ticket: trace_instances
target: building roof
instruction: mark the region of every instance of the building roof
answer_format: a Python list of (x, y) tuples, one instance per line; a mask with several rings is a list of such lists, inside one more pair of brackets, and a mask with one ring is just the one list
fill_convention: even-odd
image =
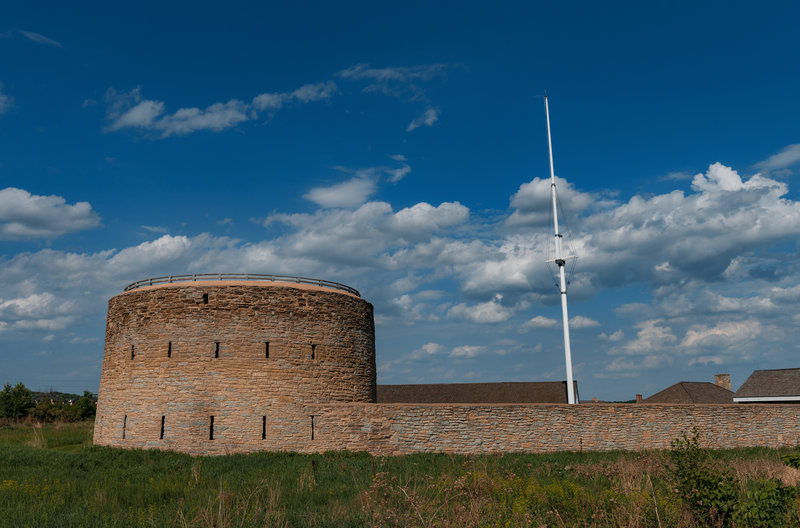
[[(547, 382), (514, 382), (480, 383), (429, 384), (377, 385), (377, 403), (567, 403), (567, 390), (566, 381), (549, 381)], [(578, 390), (577, 381), (574, 381), (574, 388), (577, 400)]]
[(688, 382), (682, 381), (671, 386), (643, 400), (642, 403), (663, 403), (728, 404), (733, 403), (733, 392), (729, 390), (709, 382)]
[(734, 395), (734, 401), (744, 403), (749, 402), (790, 401), (800, 401), (800, 368), (791, 368), (789, 369), (755, 370)]

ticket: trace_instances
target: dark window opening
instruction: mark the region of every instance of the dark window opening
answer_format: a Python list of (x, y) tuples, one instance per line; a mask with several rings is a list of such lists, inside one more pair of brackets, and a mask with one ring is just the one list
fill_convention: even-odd
[(209, 433), (209, 440), (213, 440), (214, 438), (214, 416), (210, 416)]
[(167, 357), (170, 358), (171, 358), (172, 348), (172, 342), (169, 342), (168, 345)]
[(135, 355), (135, 345), (132, 344), (131, 347), (131, 359), (134, 359)]
[(122, 435), (122, 439), (125, 439), (126, 437), (126, 431), (127, 419), (127, 415), (125, 415), (123, 420)]
[(215, 358), (219, 358), (220, 344), (220, 342), (216, 342), (215, 345)]
[(311, 440), (314, 440), (315, 433), (314, 426), (314, 418), (315, 418), (312, 414), (310, 417), (311, 423), (310, 421), (311, 429)]
[(314, 360), (316, 359), (316, 354), (315, 352), (317, 344), (312, 344), (311, 347), (311, 359)]
[(262, 439), (266, 439), (266, 416), (262, 416), (262, 431), (261, 435)]
[(208, 297), (209, 299), (208, 293), (204, 293), (202, 296), (203, 304), (208, 304)]
[(164, 438), (165, 420), (165, 416), (162, 415), (161, 418), (160, 436), (159, 438), (163, 440)]
[(269, 358), (270, 347), (270, 343), (269, 342), (265, 342), (265, 358)]

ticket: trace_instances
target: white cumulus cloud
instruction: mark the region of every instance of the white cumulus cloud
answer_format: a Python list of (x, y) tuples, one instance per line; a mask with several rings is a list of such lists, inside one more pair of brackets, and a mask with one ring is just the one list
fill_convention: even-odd
[(338, 88), (335, 83), (331, 81), (304, 85), (291, 92), (285, 92), (281, 93), (273, 92), (262, 93), (254, 97), (252, 102), (252, 106), (256, 111), (273, 110), (278, 110), (293, 102), (306, 103), (327, 100), (339, 93)]
[(457, 358), (473, 358), (486, 352), (488, 347), (484, 346), (466, 345), (461, 345), (453, 348), (449, 355), (450, 357)]
[(13, 105), (13, 98), (7, 94), (3, 92), (3, 85), (4, 84), (0, 83), (0, 115), (6, 113)]
[(422, 126), (433, 126), (438, 121), (440, 113), (440, 109), (436, 107), (432, 107), (428, 106), (422, 114), (411, 121), (406, 130), (410, 132)]
[(624, 337), (624, 332), (620, 329), (610, 334), (602, 333), (598, 336), (600, 339), (607, 340), (612, 342), (616, 342), (621, 341)]
[(110, 122), (105, 131), (118, 131), (124, 129), (137, 129), (148, 132), (152, 132), (163, 138), (175, 135), (185, 135), (204, 130), (208, 130), (217, 132), (234, 127), (244, 122), (258, 118), (258, 113), (265, 110), (276, 111), (291, 103), (303, 104), (330, 99), (339, 92), (334, 82), (329, 81), (304, 85), (291, 92), (279, 93), (263, 93), (254, 97), (250, 104), (238, 99), (213, 103), (205, 108), (189, 107), (180, 108), (172, 114), (165, 113), (166, 105), (163, 101), (146, 99), (141, 95), (141, 87), (121, 93), (109, 88), (105, 98), (107, 105), (106, 119)]
[[(552, 233), (547, 225), (536, 229), (534, 216), (524, 229), (507, 221), (516, 211), (537, 215), (538, 186), (547, 191), (547, 181), (521, 185), (505, 215), (471, 210), (459, 202), (419, 203), (395, 208), (389, 202), (370, 200), (380, 183), (388, 183), (390, 166), (345, 171), (347, 183), (369, 181), (365, 189), (319, 185), (306, 196), (319, 206), (310, 213), (277, 212), (263, 221), (270, 234), (262, 241), (245, 241), (208, 235), (160, 236), (133, 246), (79, 254), (49, 248), (0, 258), (0, 321), (4, 336), (14, 332), (38, 332), (60, 338), (66, 318), (103, 320), (106, 300), (137, 279), (173, 273), (236, 271), (295, 274), (336, 280), (357, 287), (375, 307), (376, 320), (381, 324), (386, 345), (409, 339), (383, 358), (380, 371), (396, 379), (462, 379), (468, 376), (445, 357), (469, 359), (501, 350), (516, 354), (514, 346), (499, 345), (500, 339), (531, 328), (560, 328), (560, 317), (544, 317), (544, 304), (557, 311), (558, 292), (543, 262)], [(794, 248), (800, 236), (800, 203), (789, 194), (788, 184), (763, 175), (746, 175), (720, 164), (711, 164), (707, 170), (661, 194), (636, 195), (615, 202), (575, 189), (569, 191), (579, 204), (573, 223), (575, 249), (581, 257), (570, 287), (573, 328), (597, 328), (598, 338), (585, 350), (585, 332), (576, 332), (574, 360), (587, 362), (584, 372), (611, 379), (637, 376), (658, 378), (667, 367), (700, 368), (789, 362), (796, 356), (798, 317), (794, 308), (800, 298), (800, 273)], [(560, 332), (541, 331), (527, 351), (552, 371), (550, 354), (545, 354), (561, 336)], [(579, 304), (601, 291), (605, 312), (593, 303)], [(501, 379), (505, 374), (495, 369), (490, 375)], [(70, 207), (62, 201), (51, 208)]]
[(374, 68), (366, 64), (358, 64), (340, 71), (336, 75), (342, 78), (354, 81), (363, 81), (367, 83), (363, 90), (367, 92), (376, 92), (402, 99), (415, 100), (424, 98), (425, 92), (421, 84), (444, 75), (449, 66), (445, 64), (439, 64), (421, 65), (409, 67), (394, 67)]
[(63, 197), (52, 195), (48, 196), (34, 195), (22, 189), (8, 187), (0, 191), (0, 239), (11, 240), (15, 239), (54, 238), (68, 233), (97, 227), (100, 223), (99, 217), (88, 202), (79, 202), (69, 205)]
[(569, 324), (570, 328), (577, 329), (581, 329), (595, 327), (601, 326), (599, 322), (590, 318), (583, 316), (574, 316), (569, 319)]
[(411, 172), (411, 167), (406, 162), (405, 158), (401, 156), (393, 156), (392, 159), (403, 162), (401, 167), (392, 169), (385, 169), (389, 177), (388, 180), (392, 183), (396, 183), (400, 181)]
[(800, 144), (792, 144), (785, 147), (780, 151), (755, 165), (756, 168), (766, 171), (773, 171), (790, 167), (800, 162)]
[(61, 43), (55, 40), (41, 34), (34, 32), (21, 30), (18, 32), (28, 39), (36, 43), (49, 45), (57, 47), (62, 47)]
[(112, 124), (109, 126), (109, 130), (114, 131), (124, 128), (149, 128), (153, 127), (155, 120), (163, 113), (165, 105), (161, 101), (143, 100), (119, 115), (114, 115)]
[(426, 202), (422, 202), (410, 207), (399, 210), (389, 221), (389, 227), (390, 231), (406, 239), (411, 240), (425, 234), (461, 224), (467, 221), (469, 217), (469, 209), (458, 202), (446, 202), (434, 207)]
[(552, 328), (557, 327), (561, 325), (561, 321), (552, 318), (548, 318), (543, 316), (535, 316), (527, 321), (523, 324), (523, 328)]
[(303, 197), (325, 208), (344, 208), (355, 207), (365, 203), (369, 196), (375, 192), (376, 188), (376, 184), (372, 179), (363, 177), (358, 177), (331, 186), (314, 188), (304, 195)]
[(708, 344), (722, 344), (735, 343), (753, 339), (761, 333), (762, 327), (759, 321), (755, 320), (748, 320), (746, 321), (735, 321), (723, 322), (712, 326), (706, 325), (694, 325), (687, 331), (685, 336), (680, 345), (686, 347)]
[(661, 319), (645, 320), (638, 323), (634, 327), (638, 329), (636, 337), (629, 341), (622, 346), (616, 349), (615, 353), (626, 355), (643, 355), (654, 352), (662, 352), (666, 346), (670, 346), (677, 342), (677, 337), (675, 336), (671, 327), (665, 324), (665, 321)]
[(215, 103), (204, 109), (194, 108), (181, 108), (171, 115), (163, 116), (150, 126), (162, 132), (161, 136), (166, 137), (173, 135), (183, 135), (202, 130), (220, 131), (234, 126), (250, 119), (247, 106), (241, 101), (233, 99), (225, 103)]
[(427, 342), (417, 349), (416, 349), (409, 355), (408, 359), (421, 359), (442, 354), (444, 353), (445, 349), (443, 345), (433, 342)]
[(469, 305), (465, 303), (458, 304), (449, 309), (447, 315), (449, 319), (459, 319), (471, 321), (477, 323), (496, 323), (508, 320), (514, 313), (512, 309), (501, 305), (502, 296), (498, 294), (490, 301), (473, 305)]
[[(521, 185), (516, 193), (511, 197), (510, 204), (514, 210), (507, 220), (508, 225), (543, 226), (552, 223), (551, 214), (551, 183), (549, 178), (541, 178), (537, 177), (530, 181)], [(556, 188), (560, 202), (570, 217), (574, 217), (590, 207), (597, 199), (594, 195), (577, 191), (571, 183), (557, 176), (556, 181)]]

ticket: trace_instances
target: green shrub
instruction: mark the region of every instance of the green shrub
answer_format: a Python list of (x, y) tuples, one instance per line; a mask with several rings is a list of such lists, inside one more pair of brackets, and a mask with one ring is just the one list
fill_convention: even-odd
[(781, 482), (773, 479), (761, 479), (756, 482), (754, 486), (747, 490), (737, 506), (734, 516), (735, 525), (750, 528), (780, 528), (787, 525), (786, 520), (789, 509), (796, 494), (795, 488), (783, 486)]
[(6, 418), (16, 420), (26, 417), (34, 406), (33, 394), (23, 383), (19, 383), (13, 387), (8, 383), (0, 393), (0, 418)]
[(96, 414), (96, 410), (95, 395), (88, 391), (84, 391), (83, 395), (72, 405), (70, 409), (73, 421), (81, 421), (94, 418)]
[(699, 446), (699, 433), (694, 429), (691, 436), (684, 435), (672, 441), (670, 455), (672, 466), (670, 470), (673, 481), (678, 492), (698, 521), (711, 526), (730, 526), (731, 518), (737, 499), (736, 487), (733, 477), (725, 471), (713, 466), (708, 452)]
[(55, 394), (45, 394), (40, 397), (31, 411), (29, 415), (34, 419), (40, 422), (78, 422), (88, 420), (94, 418), (96, 414), (96, 409), (95, 394), (85, 390), (83, 396), (76, 398), (72, 404)]
[(791, 467), (796, 468), (800, 468), (800, 451), (795, 453), (791, 453), (783, 456), (782, 458), (785, 464)]

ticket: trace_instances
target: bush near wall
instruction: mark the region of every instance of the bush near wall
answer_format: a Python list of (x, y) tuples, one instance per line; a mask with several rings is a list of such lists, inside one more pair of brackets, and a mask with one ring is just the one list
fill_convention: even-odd
[[(695, 428), (691, 434), (673, 440), (670, 455), (671, 463), (668, 467), (668, 474), (675, 490), (691, 512), (694, 519), (699, 525), (716, 527), (779, 528), (797, 525), (797, 504), (798, 490), (796, 486), (784, 484), (780, 479), (760, 477), (738, 482), (731, 470), (713, 459), (709, 450), (700, 447), (700, 435)], [(793, 468), (798, 453), (783, 455), (784, 463)]]

